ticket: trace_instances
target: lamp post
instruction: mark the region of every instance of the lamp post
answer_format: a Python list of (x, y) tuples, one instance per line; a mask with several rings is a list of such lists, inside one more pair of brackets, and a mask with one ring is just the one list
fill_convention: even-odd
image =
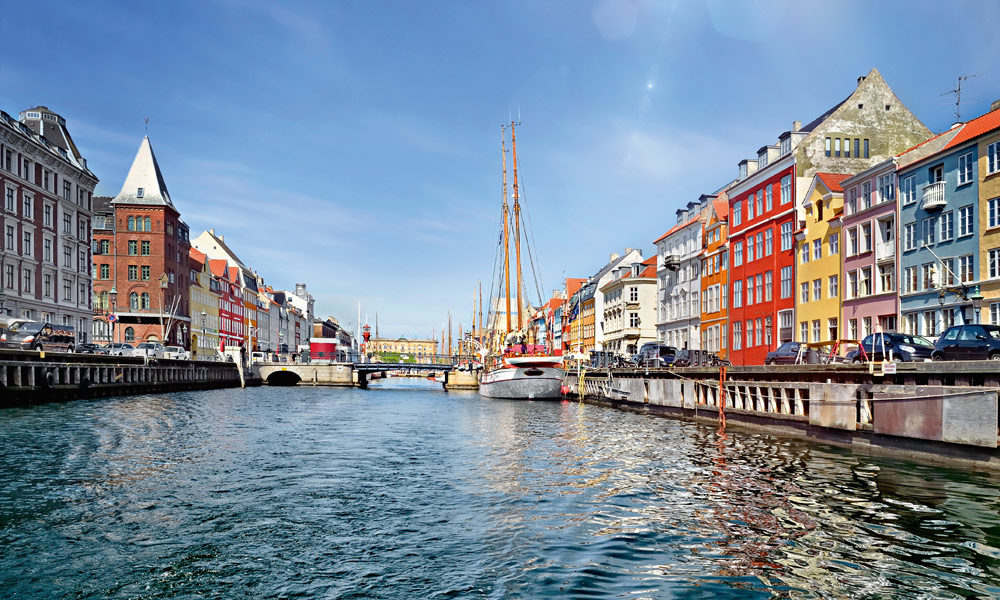
[[(109, 296), (111, 304), (111, 312), (117, 316), (116, 304), (118, 293), (115, 286), (113, 285), (109, 293)], [(111, 333), (111, 341), (112, 343), (116, 341), (114, 333), (115, 331), (115, 320), (110, 320)]]
[(976, 286), (968, 296), (968, 298), (971, 302), (974, 310), (976, 324), (981, 324), (980, 317), (981, 309), (985, 298), (981, 294), (979, 286)]

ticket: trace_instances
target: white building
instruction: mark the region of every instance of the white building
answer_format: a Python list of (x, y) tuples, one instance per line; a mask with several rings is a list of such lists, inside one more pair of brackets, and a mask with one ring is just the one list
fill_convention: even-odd
[(623, 254), (612, 253), (608, 263), (589, 279), (589, 283), (594, 284), (594, 313), (596, 321), (595, 334), (595, 350), (604, 350), (606, 338), (606, 324), (603, 317), (604, 313), (604, 295), (598, 291), (615, 277), (614, 270), (620, 267), (630, 267), (635, 264), (640, 264), (643, 260), (641, 250), (626, 247)]
[(599, 295), (603, 296), (604, 349), (619, 355), (630, 356), (636, 354), (644, 342), (656, 341), (656, 315), (657, 295), (656, 256), (639, 263), (614, 269), (611, 281), (601, 288)]
[(700, 254), (702, 250), (702, 218), (709, 205), (704, 196), (700, 202), (689, 202), (686, 208), (677, 210), (677, 220), (676, 225), (655, 241), (658, 259), (657, 278), (658, 282), (657, 303), (657, 338), (663, 343), (682, 349), (700, 349), (700, 300), (701, 283)]
[(75, 145), (61, 116), (41, 105), (21, 112), (18, 121), (0, 110), (0, 188), (3, 198), (0, 207), (0, 317), (15, 317), (46, 321), (76, 327), (78, 343), (88, 341), (91, 328), (91, 299), (92, 281), (91, 248), (92, 194), (98, 181)]

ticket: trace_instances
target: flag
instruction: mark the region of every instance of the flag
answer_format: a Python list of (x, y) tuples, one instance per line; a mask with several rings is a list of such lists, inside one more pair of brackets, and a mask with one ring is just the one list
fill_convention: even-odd
[(570, 320), (574, 320), (577, 318), (579, 310), (579, 303), (575, 303), (572, 308), (570, 316)]

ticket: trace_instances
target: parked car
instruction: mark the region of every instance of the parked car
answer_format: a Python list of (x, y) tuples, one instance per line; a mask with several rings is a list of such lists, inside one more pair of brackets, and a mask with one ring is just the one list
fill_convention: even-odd
[(639, 367), (663, 367), (672, 366), (678, 350), (674, 347), (658, 343), (645, 343), (640, 350), (637, 361)]
[(773, 351), (767, 353), (765, 357), (765, 365), (786, 364), (795, 364), (797, 361), (801, 344), (793, 341), (794, 342), (786, 342)]
[(864, 350), (864, 355), (859, 348), (846, 353), (846, 362), (861, 363), (865, 357), (872, 361), (897, 360), (907, 362), (930, 360), (934, 349), (933, 343), (921, 336), (897, 333), (877, 333), (869, 335), (862, 340), (860, 345)]
[(186, 360), (190, 360), (190, 352), (179, 346), (165, 346), (163, 353), (163, 358), (169, 359)]
[(251, 353), (251, 363), (267, 362), (268, 358), (267, 359), (267, 354), (263, 352), (256, 351)]
[(107, 354), (108, 350), (105, 346), (92, 343), (81, 343), (76, 346), (75, 351), (76, 353), (85, 354)]
[(26, 321), (18, 321), (11, 324), (4, 335), (6, 347), (27, 350), (73, 352), (76, 343), (74, 327), (70, 325), (60, 325), (48, 322)]
[(114, 356), (130, 356), (134, 355), (134, 347), (128, 343), (119, 343), (113, 342), (106, 345), (107, 354)]
[(932, 360), (1000, 360), (1000, 325), (977, 325), (952, 326), (940, 336), (934, 346)]
[(165, 348), (160, 342), (144, 342), (138, 344), (133, 351), (133, 356), (153, 358), (161, 358), (164, 356)]

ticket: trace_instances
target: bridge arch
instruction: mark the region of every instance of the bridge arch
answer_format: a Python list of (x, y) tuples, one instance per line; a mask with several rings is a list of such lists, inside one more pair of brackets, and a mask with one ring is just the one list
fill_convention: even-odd
[(294, 386), (302, 380), (299, 374), (291, 370), (277, 370), (267, 375), (266, 380), (267, 384), (273, 386)]

